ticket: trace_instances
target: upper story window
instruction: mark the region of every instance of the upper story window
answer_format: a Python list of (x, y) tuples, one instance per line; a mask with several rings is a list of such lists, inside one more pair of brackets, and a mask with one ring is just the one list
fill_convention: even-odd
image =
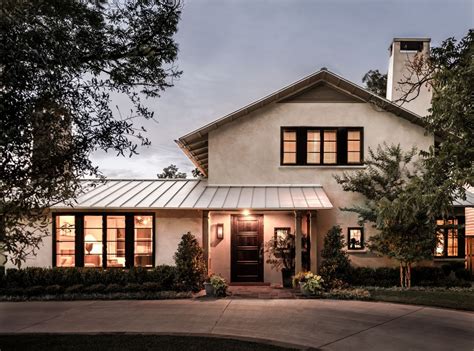
[(359, 165), (363, 163), (363, 127), (357, 127), (282, 127), (281, 134), (281, 165), (288, 165)]
[(417, 51), (419, 52), (423, 50), (423, 42), (421, 41), (401, 41), (400, 44), (400, 50), (403, 51)]

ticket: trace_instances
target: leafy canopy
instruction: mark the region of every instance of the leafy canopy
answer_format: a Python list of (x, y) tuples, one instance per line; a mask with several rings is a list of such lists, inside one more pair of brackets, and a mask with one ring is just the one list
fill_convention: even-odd
[[(148, 1), (91, 1), (67, 0), (17, 1), (7, 0), (2, 3), (2, 81), (0, 115), (0, 157), (2, 165), (0, 169), (0, 238), (13, 263), (18, 265), (37, 248), (46, 232), (46, 209), (57, 202), (70, 201), (81, 189), (80, 177), (100, 177), (100, 172), (89, 159), (90, 154), (98, 149), (131, 155), (137, 152), (137, 146), (150, 144), (144, 135), (145, 129), (133, 125), (136, 118), (153, 118), (153, 113), (142, 103), (142, 98), (157, 98), (181, 73), (174, 65), (179, 50), (174, 38), (180, 16), (180, 3), (166, 0)], [(124, 115), (111, 106), (111, 100), (115, 95), (127, 100), (133, 108)]]
[(378, 71), (380, 70), (370, 70), (362, 77), (362, 82), (366, 84), (367, 89), (375, 94), (380, 96), (384, 98), (386, 97), (387, 83), (387, 74), (383, 74)]
[(176, 165), (172, 164), (170, 166), (163, 168), (162, 172), (157, 174), (157, 177), (161, 179), (183, 179), (187, 178), (187, 174), (184, 172), (180, 172), (178, 167)]

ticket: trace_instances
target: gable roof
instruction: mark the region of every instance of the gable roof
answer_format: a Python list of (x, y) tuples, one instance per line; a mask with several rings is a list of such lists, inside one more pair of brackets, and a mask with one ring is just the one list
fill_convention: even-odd
[(222, 126), (245, 116), (256, 110), (274, 102), (283, 102), (300, 95), (309, 89), (323, 83), (334, 89), (338, 90), (358, 101), (372, 103), (383, 109), (420, 126), (425, 127), (426, 125), (422, 118), (418, 115), (386, 99), (379, 96), (356, 84), (324, 68), (319, 71), (285, 87), (250, 104), (181, 137), (175, 141), (183, 151), (203, 174), (207, 176), (208, 172), (208, 133)]

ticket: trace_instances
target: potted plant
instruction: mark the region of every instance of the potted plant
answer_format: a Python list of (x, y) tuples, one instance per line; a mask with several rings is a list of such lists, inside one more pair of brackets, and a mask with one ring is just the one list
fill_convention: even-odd
[(294, 276), (293, 281), (293, 287), (297, 288), (298, 287), (303, 295), (308, 296), (315, 296), (323, 291), (323, 285), (324, 281), (321, 276), (313, 274), (312, 272), (299, 272)]
[(208, 276), (205, 281), (204, 284), (205, 289), (206, 293), (206, 296), (214, 296), (214, 288), (212, 284), (210, 278), (212, 277)]
[(283, 286), (288, 288), (291, 287), (292, 279), (295, 267), (295, 245), (294, 236), (287, 232), (278, 234), (276, 232), (274, 237), (265, 243), (265, 251), (268, 256), (266, 263), (271, 265), (273, 269), (280, 270), (282, 274), (282, 280)]
[(219, 297), (225, 297), (227, 294), (227, 283), (225, 279), (222, 276), (218, 275), (212, 275), (210, 278), (210, 284), (212, 285), (213, 289), (214, 296)]

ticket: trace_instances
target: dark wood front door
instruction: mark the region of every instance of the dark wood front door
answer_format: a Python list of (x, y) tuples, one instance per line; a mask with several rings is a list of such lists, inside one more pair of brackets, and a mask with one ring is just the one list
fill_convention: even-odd
[(231, 247), (231, 278), (232, 282), (263, 282), (263, 215), (249, 216), (241, 216), (233, 215), (232, 220)]

